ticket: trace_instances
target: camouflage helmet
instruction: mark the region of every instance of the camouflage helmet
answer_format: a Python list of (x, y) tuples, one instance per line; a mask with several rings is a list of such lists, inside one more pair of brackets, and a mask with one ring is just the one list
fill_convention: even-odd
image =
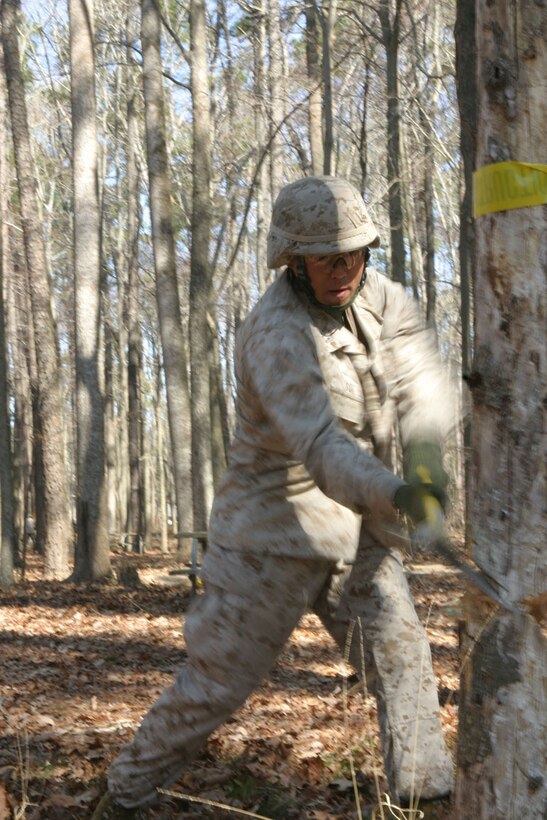
[(367, 211), (362, 197), (356, 188), (344, 179), (330, 176), (310, 176), (289, 184), (282, 188), (274, 204), (270, 228), (267, 241), (267, 264), (269, 268), (276, 268), (289, 264), (290, 256), (341, 253), (367, 246), (378, 247), (379, 235)]

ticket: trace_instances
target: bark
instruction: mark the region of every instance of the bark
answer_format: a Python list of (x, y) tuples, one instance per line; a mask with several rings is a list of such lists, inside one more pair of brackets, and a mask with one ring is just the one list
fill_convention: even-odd
[(322, 26), (323, 39), (322, 66), (323, 84), (324, 88), (323, 117), (324, 124), (323, 173), (329, 175), (335, 173), (333, 158), (334, 137), (333, 118), (333, 102), (331, 56), (334, 43), (334, 31), (337, 9), (337, 0), (329, 0), (327, 12), (322, 12), (320, 17)]
[(116, 455), (116, 427), (114, 395), (115, 391), (114, 378), (114, 331), (108, 322), (105, 327), (105, 461), (107, 480), (107, 500), (109, 533), (119, 532), (119, 522), (117, 498)]
[[(264, 67), (266, 63), (266, 16), (264, 0), (260, 0), (256, 5), (256, 20), (253, 41), (254, 73), (255, 108), (254, 122), (255, 126), (256, 141), (259, 151), (266, 141), (267, 128), (265, 118), (265, 107), (267, 96), (267, 87)], [(258, 291), (261, 295), (266, 288), (268, 275), (265, 271), (266, 257), (266, 239), (268, 228), (266, 214), (267, 182), (267, 172), (266, 163), (262, 162), (259, 170), (256, 187), (256, 262)]]
[[(13, 582), (13, 570), (17, 549), (17, 543), (14, 516), (14, 498), (11, 439), (8, 404), (8, 390), (7, 369), (8, 353), (6, 343), (4, 284), (5, 257), (4, 248), (6, 205), (5, 198), (7, 176), (6, 171), (6, 155), (5, 151), (6, 137), (3, 124), (5, 120), (2, 116), (0, 124), (0, 586), (10, 586)], [(0, 115), (3, 114), (4, 87), (2, 57), (0, 48)]]
[(104, 425), (105, 410), (100, 357), (100, 315), (101, 241), (98, 178), (98, 148), (96, 118), (93, 0), (69, 0), (72, 123), (73, 133), (74, 245), (76, 384), (76, 461), (77, 483), (76, 514), (77, 537), (73, 580), (80, 582), (98, 581), (111, 575), (111, 569), (107, 520)]
[(418, 299), (421, 287), (424, 281), (424, 271), (422, 249), (418, 236), (417, 213), (416, 203), (413, 194), (413, 185), (411, 164), (408, 155), (408, 143), (407, 130), (403, 128), (401, 132), (401, 165), (405, 178), (405, 185), (402, 190), (403, 196), (403, 203), (410, 255), (410, 269), (412, 290), (414, 298)]
[(267, 21), (269, 44), (269, 70), (270, 104), (270, 178), (272, 202), (276, 197), (283, 184), (283, 169), (281, 139), (278, 129), (283, 118), (282, 87), (283, 68), (282, 63), (282, 50), (280, 24), (280, 9), (278, 0), (269, 0), (269, 11), (267, 17)]
[[(471, 590), (468, 595), (464, 633), (467, 658), (463, 668), (458, 753), (457, 816), (493, 820), (544, 817), (547, 800), (545, 761), (547, 730), (544, 689), (547, 672), (547, 641), (538, 621), (544, 616), (547, 575), (547, 534), (543, 469), (546, 325), (545, 285), (547, 212), (544, 205), (490, 213), (476, 218), (475, 351), (470, 379), (473, 399), (473, 463), (471, 505), (473, 558), (492, 579), (503, 586), (507, 598), (523, 606), (517, 614), (492, 609)], [(547, 117), (544, 87), (547, 70), (547, 23), (543, 5), (507, 0), (495, 4), (477, 4), (477, 167), (506, 160), (541, 163)]]
[(472, 214), (472, 176), (475, 165), (477, 120), (476, 115), (476, 51), (468, 45), (474, 41), (476, 20), (476, 0), (458, 0), (455, 30), (456, 54), (456, 75), (461, 128), (460, 133), (460, 145), (463, 167), (463, 187), (460, 205), (460, 235), (459, 250), (461, 297), (460, 315), (461, 319), (461, 329), (462, 373), (465, 379), (469, 374), (471, 367), (472, 346), (471, 339), (472, 262), (474, 257), (474, 224)]
[(44, 246), (38, 215), (35, 174), (31, 152), (28, 122), (17, 35), (18, 0), (3, 0), (1, 7), (1, 21), (10, 115), (27, 266), (31, 284), (30, 289), (38, 371), (38, 406), (42, 447), (45, 530), (44, 534), (45, 572), (48, 577), (60, 578), (67, 573), (70, 532), (68, 511), (66, 467), (63, 456), (62, 408), (59, 370)]
[(424, 224), (424, 238), (423, 257), (425, 261), (424, 271), (425, 277), (426, 312), (426, 320), (431, 327), (436, 328), (436, 292), (435, 269), (435, 229), (433, 184), (434, 164), (431, 121), (428, 115), (422, 112), (421, 120), (424, 144), (423, 149), (424, 162), (423, 169)]
[(169, 423), (172, 450), (178, 525), (179, 531), (192, 530), (191, 440), (190, 411), (186, 346), (182, 328), (176, 269), (175, 247), (165, 132), (164, 99), (160, 45), (160, 21), (154, 0), (143, 0), (141, 34), (143, 54), (143, 62), (146, 136), (150, 201), (156, 281), (156, 294), (166, 382)]
[(210, 373), (211, 429), (212, 463), (215, 490), (218, 485), (227, 466), (227, 454), (229, 446), (228, 415), (226, 399), (223, 383), (221, 360), (218, 341), (218, 330), (217, 323), (211, 315), (208, 322), (210, 334)]
[(160, 363), (158, 359), (156, 370), (156, 386), (154, 402), (155, 419), (157, 434), (157, 449), (156, 447), (159, 507), (160, 550), (164, 553), (168, 553), (167, 501), (165, 473), (164, 442), (165, 438), (164, 429), (164, 423), (160, 408), (161, 408), (162, 385), (161, 378)]
[(191, 363), (192, 451), (192, 467), (194, 510), (194, 527), (198, 530), (206, 530), (213, 496), (209, 375), (209, 356), (210, 338), (207, 316), (212, 294), (211, 266), (209, 259), (209, 245), (211, 237), (211, 163), (208, 66), (207, 61), (207, 27), (204, 0), (193, 0), (190, 5), (191, 57), (191, 74), (193, 129), (192, 204), (191, 235), (190, 323)]
[[(28, 310), (23, 313), (21, 304), (23, 295), (16, 286), (22, 282), (26, 285), (26, 277), (19, 274), (17, 257), (14, 252), (13, 243), (9, 240), (10, 264), (4, 271), (9, 274), (7, 293), (7, 301), (8, 337), (11, 343), (13, 374), (11, 385), (14, 405), (13, 424), (13, 442), (14, 496), (15, 506), (14, 517), (17, 540), (17, 548), (16, 561), (21, 560), (20, 547), (24, 542), (25, 534), (25, 522), (31, 502), (32, 488), (32, 418), (31, 387), (28, 361), (29, 357), (29, 326), (30, 318)], [(9, 231), (4, 232), (4, 248), (6, 253), (8, 247)]]
[[(13, 582), (13, 568), (17, 557), (18, 545), (15, 515), (16, 510), (14, 494), (13, 465), (8, 401), (9, 401), (8, 366), (9, 357), (6, 336), (8, 320), (7, 301), (3, 295), (9, 291), (4, 273), (6, 269), (8, 232), (6, 223), (7, 211), (6, 193), (8, 189), (8, 181), (6, 147), (7, 133), (5, 129), (5, 90), (3, 54), (0, 43), (0, 585), (9, 587)], [(17, 343), (14, 336), (13, 344)]]
[(390, 4), (388, 0), (381, 0), (378, 10), (381, 25), (382, 39), (386, 55), (387, 113), (387, 169), (389, 192), (389, 211), (391, 260), (390, 273), (392, 279), (406, 286), (405, 258), (400, 167), (400, 122), (398, 72), (398, 60), (400, 33), (400, 21), (402, 0), (395, 0), (395, 8), (393, 17), (390, 13)]
[(319, 33), (317, 15), (317, 9), (315, 4), (311, 3), (305, 7), (306, 31), (306, 59), (309, 93), (308, 116), (312, 174), (317, 175), (322, 174), (324, 159), (323, 151), (322, 100), (322, 81), (320, 65), (319, 44)]
[[(137, 96), (134, 90), (133, 72), (129, 70), (127, 89), (127, 268), (127, 290), (125, 323), (127, 330), (128, 440), (129, 470), (129, 492), (126, 528), (132, 550), (140, 553), (144, 537), (144, 493), (142, 463), (143, 447), (141, 385), (142, 357), (142, 344), (139, 311), (140, 298), (138, 272), (138, 254), (140, 223), (139, 216), (139, 176), (137, 164), (138, 124), (136, 107), (137, 103)], [(128, 46), (127, 51), (128, 66), (132, 66), (133, 61), (131, 47), (132, 35), (128, 24), (127, 33)]]
[[(367, 188), (368, 180), (368, 166), (369, 148), (367, 134), (367, 124), (369, 105), (369, 99), (371, 71), (371, 58), (368, 52), (365, 52), (364, 59), (364, 67), (365, 73), (363, 85), (361, 118), (359, 136), (359, 157), (360, 179), (360, 192), (364, 196)], [(366, 48), (365, 43), (362, 47)]]

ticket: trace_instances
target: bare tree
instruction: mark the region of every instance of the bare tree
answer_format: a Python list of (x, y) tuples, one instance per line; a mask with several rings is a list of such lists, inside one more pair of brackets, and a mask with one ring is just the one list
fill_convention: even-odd
[(1, 0), (1, 25), (10, 115), (22, 221), (26, 262), (31, 284), (30, 290), (38, 372), (38, 407), (40, 426), (44, 500), (44, 543), (46, 575), (58, 578), (66, 575), (68, 567), (68, 553), (70, 537), (67, 494), (67, 478), (63, 444), (63, 413), (58, 362), (44, 245), (38, 213), (36, 193), (36, 176), (31, 152), (25, 93), (21, 68), (17, 30), (18, 0)]
[(308, 112), (309, 134), (312, 169), (313, 175), (320, 175), (323, 171), (323, 137), (322, 114), (322, 87), (320, 65), (319, 26), (318, 25), (318, 10), (315, 3), (310, 3), (305, 5), (306, 33), (306, 59), (309, 94)]
[(323, 145), (323, 173), (327, 175), (334, 173), (333, 160), (334, 136), (333, 111), (332, 70), (332, 53), (334, 42), (334, 32), (337, 10), (337, 0), (328, 0), (328, 8), (319, 11), (322, 30), (322, 72), (324, 92), (323, 109), (324, 136)]
[(188, 382), (186, 341), (183, 334), (177, 280), (175, 246), (165, 131), (164, 98), (160, 44), (160, 20), (155, 0), (142, 0), (141, 41), (142, 39), (146, 136), (150, 202), (156, 282), (156, 294), (166, 381), (170, 436), (172, 445), (177, 513), (179, 531), (192, 530), (191, 435), (190, 397)]
[(386, 55), (387, 126), (387, 165), (389, 192), (389, 208), (391, 263), (390, 273), (392, 278), (405, 286), (406, 280), (402, 198), (401, 191), (400, 146), (400, 111), (398, 71), (402, 0), (395, 0), (394, 9), (390, 9), (391, 4), (389, 0), (380, 0), (377, 12), (381, 23), (382, 41)]
[(506, 192), (505, 210), (499, 212), (488, 196), (488, 182), (477, 183), (476, 202), (485, 202), (484, 213), (476, 218), (475, 299), (475, 350), (470, 379), (473, 397), (473, 460), (471, 506), (471, 537), (474, 560), (517, 606), (514, 611), (495, 610), (477, 594), (469, 591), (464, 632), (466, 659), (463, 667), (458, 754), (457, 816), (482, 820), (506, 820), (524, 817), (534, 820), (545, 817), (547, 782), (545, 777), (547, 642), (540, 625), (547, 580), (547, 528), (545, 515), (544, 450), (546, 315), (545, 287), (547, 214), (545, 206), (519, 207), (519, 190), (530, 190), (529, 182), (519, 186), (518, 175), (531, 172), (517, 165), (513, 177), (504, 177), (506, 161), (541, 162), (547, 121), (547, 102), (542, 90), (547, 72), (547, 17), (541, 4), (502, 0), (496, 3), (476, 3), (477, 93), (477, 166), (494, 180), (490, 189)]
[(104, 414), (105, 407), (99, 354), (101, 255), (100, 220), (98, 181), (98, 151), (96, 115), (93, 0), (69, 0), (72, 123), (73, 133), (74, 245), (76, 385), (76, 456), (77, 478), (76, 518), (77, 535), (73, 579), (77, 581), (95, 581), (110, 576), (111, 570), (107, 518), (105, 468)]
[(128, 408), (129, 494), (126, 527), (133, 550), (140, 551), (144, 542), (144, 486), (142, 464), (143, 447), (141, 386), (142, 350), (139, 309), (138, 253), (140, 228), (139, 209), (139, 172), (137, 163), (138, 131), (137, 93), (134, 85), (132, 20), (129, 15), (126, 28), (128, 45), (126, 51), (128, 69), (127, 100), (127, 292), (124, 296), (124, 315), (127, 332), (128, 349), (127, 356)]
[(5, 229), (7, 176), (6, 169), (6, 135), (3, 124), (5, 120), (2, 116), (4, 107), (4, 92), (2, 51), (0, 47), (0, 219), (0, 586), (9, 586), (13, 581), (13, 569), (17, 544), (14, 517), (11, 438), (8, 405), (7, 355), (5, 318), (6, 314), (4, 295), (4, 265), (5, 261), (4, 244)]
[(211, 299), (212, 278), (209, 257), (209, 246), (211, 235), (211, 163), (207, 31), (205, 4), (202, 0), (192, 0), (190, 5), (191, 59), (191, 75), (193, 131), (191, 250), (190, 304), (191, 384), (192, 428), (192, 466), (194, 509), (194, 527), (199, 530), (206, 530), (213, 497), (213, 483), (211, 439), (209, 353), (211, 341), (207, 318)]

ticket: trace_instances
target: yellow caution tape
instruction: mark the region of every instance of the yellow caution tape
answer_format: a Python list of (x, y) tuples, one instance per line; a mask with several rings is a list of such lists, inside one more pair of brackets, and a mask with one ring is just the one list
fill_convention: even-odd
[(473, 173), (473, 208), (475, 217), (489, 213), (539, 205), (547, 204), (547, 165), (508, 161), (487, 165)]

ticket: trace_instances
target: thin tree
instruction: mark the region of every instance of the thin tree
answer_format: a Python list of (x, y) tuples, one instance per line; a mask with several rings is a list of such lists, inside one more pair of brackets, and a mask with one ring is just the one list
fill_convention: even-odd
[(11, 436), (8, 403), (9, 399), (8, 370), (8, 351), (6, 343), (6, 319), (7, 313), (4, 293), (6, 289), (4, 273), (6, 256), (5, 239), (7, 232), (6, 220), (7, 210), (6, 198), (8, 187), (6, 148), (5, 114), (5, 89), (2, 50), (0, 43), (0, 585), (9, 586), (13, 581), (13, 569), (17, 556), (17, 533), (15, 523), (14, 489)]
[(211, 177), (210, 115), (209, 86), (207, 56), (207, 28), (205, 4), (202, 0), (194, 0), (190, 3), (191, 73), (193, 132), (191, 247), (190, 310), (192, 438), (192, 469), (194, 501), (194, 526), (199, 530), (206, 530), (213, 492), (212, 454), (211, 450), (210, 355), (211, 339), (208, 324), (208, 315), (212, 284), (211, 267), (209, 259), (209, 247), (211, 235), (211, 215), (212, 207), (210, 189)]
[[(496, 3), (476, 3), (477, 99), (477, 164), (480, 174), (475, 183), (476, 222), (475, 291), (475, 351), (470, 379), (473, 399), (473, 459), (471, 505), (471, 546), (476, 562), (516, 607), (515, 611), (498, 610), (470, 589), (468, 597), (464, 633), (466, 658), (462, 670), (456, 806), (457, 817), (496, 820), (544, 818), (547, 801), (545, 766), (547, 719), (544, 684), (547, 677), (547, 640), (539, 622), (545, 614), (547, 551), (544, 472), (545, 352), (547, 347), (545, 288), (545, 238), (547, 227), (545, 197), (526, 207), (520, 195), (546, 189), (533, 183), (529, 166), (516, 164), (509, 174), (505, 162), (542, 163), (547, 120), (547, 100), (541, 92), (547, 73), (547, 19), (543, 5), (512, 0), (500, 0)], [(495, 201), (500, 191), (505, 195), (504, 210)]]
[[(11, 438), (8, 405), (7, 355), (5, 319), (6, 314), (4, 296), (4, 261), (5, 209), (6, 174), (5, 135), (3, 125), (0, 123), (0, 586), (10, 586), (13, 582), (13, 570), (16, 551), (16, 532), (14, 518), (14, 509)], [(2, 73), (2, 56), (0, 47), (0, 112), (3, 111), (4, 88)]]
[(386, 56), (387, 127), (387, 172), (389, 191), (389, 211), (391, 259), (390, 274), (392, 279), (406, 285), (405, 259), (400, 161), (400, 110), (398, 72), (402, 0), (395, 0), (395, 6), (392, 14), (389, 0), (380, 0), (377, 10), (381, 26), (382, 40)]
[(332, 75), (332, 52), (334, 44), (334, 32), (337, 10), (337, 0), (328, 0), (328, 9), (321, 8), (319, 15), (322, 31), (322, 73), (324, 93), (323, 106), (323, 123), (324, 127), (323, 136), (323, 174), (330, 175), (334, 173), (333, 159), (334, 137)]
[(183, 334), (177, 281), (175, 245), (165, 130), (164, 97), (160, 39), (160, 20), (155, 0), (142, 0), (141, 38), (142, 42), (146, 137), (150, 203), (156, 283), (156, 294), (166, 382), (169, 425), (172, 446), (177, 514), (179, 531), (192, 530), (191, 437), (190, 402), (188, 379), (186, 342)]
[[(467, 380), (471, 372), (472, 352), (472, 267), (474, 255), (474, 224), (472, 212), (472, 176), (475, 165), (477, 124), (476, 119), (476, 49), (468, 47), (470, 42), (474, 42), (476, 19), (476, 0), (457, 0), (455, 35), (456, 47), (456, 74), (460, 120), (460, 148), (463, 167), (461, 185), (459, 236), (461, 352), (462, 379)], [(465, 479), (465, 508), (469, 508), (469, 496), (471, 485), (471, 427), (469, 415), (466, 411), (463, 432), (463, 459)], [(468, 402), (468, 393), (464, 393), (463, 401)], [(469, 515), (465, 519), (469, 523)]]
[(109, 576), (111, 572), (107, 519), (104, 428), (105, 406), (99, 359), (100, 314), (101, 248), (98, 179), (98, 151), (96, 117), (93, 0), (69, 0), (69, 14), (73, 145), (72, 150), (74, 210), (75, 349), (76, 401), (76, 466), (77, 480), (76, 519), (77, 531), (73, 579), (77, 581), (96, 581)]
[(306, 37), (306, 62), (309, 94), (308, 113), (308, 123), (312, 171), (314, 175), (320, 175), (323, 171), (324, 157), (323, 153), (322, 94), (318, 17), (319, 12), (315, 3), (310, 3), (305, 5)]
[(144, 493), (142, 463), (142, 412), (141, 389), (142, 351), (139, 310), (138, 254), (140, 226), (139, 211), (139, 171), (137, 162), (138, 140), (138, 127), (137, 96), (134, 85), (132, 20), (129, 15), (127, 22), (127, 62), (128, 66), (127, 103), (127, 291), (124, 302), (128, 346), (127, 355), (128, 411), (129, 493), (126, 529), (133, 551), (140, 551), (144, 542)]
[(60, 578), (67, 574), (70, 536), (67, 493), (67, 477), (63, 443), (63, 412), (61, 399), (60, 376), (43, 237), (41, 231), (36, 191), (36, 175), (31, 151), (27, 112), (17, 33), (18, 0), (2, 0), (0, 15), (9, 106), (26, 262), (30, 284), (32, 315), (37, 363), (38, 411), (40, 428), (42, 463), (42, 481), (44, 501), (44, 539), (45, 573), (48, 577)]

